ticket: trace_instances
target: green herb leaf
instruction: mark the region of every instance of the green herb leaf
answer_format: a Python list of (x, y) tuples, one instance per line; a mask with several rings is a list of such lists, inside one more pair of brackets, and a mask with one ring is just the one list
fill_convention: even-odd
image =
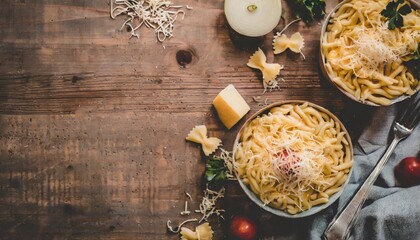
[(399, 0), (395, 1), (392, 1), (388, 3), (385, 9), (381, 11), (381, 15), (388, 19), (388, 29), (391, 30), (402, 27), (403, 25), (403, 15), (406, 15), (412, 11), (410, 5), (406, 3), (399, 7), (403, 2), (404, 4), (404, 0)]
[(224, 160), (218, 157), (214, 157), (210, 159), (206, 165), (205, 176), (207, 182), (215, 182), (225, 180), (227, 179), (226, 173), (227, 169)]
[(392, 1), (390, 2), (389, 2), (384, 10), (382, 10), (380, 14), (385, 17), (389, 19), (393, 17), (397, 14), (397, 6), (398, 6), (397, 2)]
[(319, 20), (323, 18), (325, 15), (325, 0), (290, 0), (292, 7), (300, 18), (306, 22), (311, 22), (315, 20)]
[(402, 15), (406, 15), (411, 12), (412, 12), (412, 11), (411, 7), (407, 4), (404, 4), (403, 6), (399, 8), (398, 13), (400, 13)]
[(395, 29), (396, 27), (395, 21), (395, 17), (392, 17), (388, 22), (388, 29), (391, 30)]
[(392, 18), (389, 20), (388, 27), (389, 30), (394, 30), (392, 29), (398, 28), (403, 26), (403, 17), (399, 14), (396, 15)]
[(410, 60), (406, 61), (403, 62), (403, 63), (413, 75), (415, 78), (420, 79), (420, 45), (419, 43), (417, 50), (413, 55), (413, 56)]

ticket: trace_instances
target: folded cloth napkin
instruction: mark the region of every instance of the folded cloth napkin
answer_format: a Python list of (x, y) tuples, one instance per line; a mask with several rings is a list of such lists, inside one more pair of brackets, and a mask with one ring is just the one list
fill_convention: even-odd
[[(350, 233), (350, 239), (420, 239), (420, 186), (416, 186), (408, 188), (403, 188), (399, 187), (395, 179), (394, 170), (395, 166), (404, 158), (410, 156), (418, 156), (420, 148), (420, 127), (417, 127), (409, 137), (397, 145), (397, 147), (372, 188), (366, 201)], [(390, 130), (397, 113), (397, 108), (402, 105), (398, 104), (392, 107), (381, 108), (377, 110), (368, 126), (359, 139), (358, 143), (359, 148), (355, 148), (355, 164), (349, 184), (347, 188), (340, 199), (338, 208), (341, 209), (345, 204), (353, 195), (359, 185), (367, 176), (376, 163), (385, 151), (389, 141), (389, 136), (393, 137)]]
[[(399, 143), (371, 190), (363, 207), (360, 211), (356, 221), (350, 232), (350, 239), (356, 240), (363, 239), (376, 240), (401, 239), (420, 240), (420, 185), (407, 188), (399, 187), (394, 175), (394, 167), (405, 157), (418, 155), (420, 150), (420, 125), (413, 132), (409, 137)], [(394, 106), (378, 108), (355, 145), (354, 151), (355, 159), (353, 171), (348, 184), (337, 202), (316, 215), (301, 219), (290, 219), (281, 221), (279, 228), (283, 228), (279, 235), (270, 239), (321, 239), (324, 231), (338, 210), (342, 209), (355, 193), (358, 187), (366, 178), (385, 151), (391, 136), (391, 128), (401, 104), (395, 104)]]

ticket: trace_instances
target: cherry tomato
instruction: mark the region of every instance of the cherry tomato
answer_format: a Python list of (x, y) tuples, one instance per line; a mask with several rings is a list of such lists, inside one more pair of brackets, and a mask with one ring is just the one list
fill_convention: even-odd
[(416, 185), (420, 184), (420, 159), (415, 157), (408, 157), (401, 160), (401, 161), (395, 168), (395, 175), (397, 179), (402, 185), (403, 186), (407, 187)]
[(255, 222), (249, 218), (244, 216), (239, 216), (240, 215), (233, 217), (233, 218), (230, 225), (230, 234), (234, 239), (247, 240), (251, 240), (256, 238), (257, 232), (257, 227)]

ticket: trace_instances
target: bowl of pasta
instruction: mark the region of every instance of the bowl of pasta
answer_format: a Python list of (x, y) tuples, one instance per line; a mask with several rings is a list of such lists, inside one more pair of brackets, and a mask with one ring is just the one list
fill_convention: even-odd
[(420, 51), (420, 12), (418, 5), (415, 1), (399, 0), (344, 0), (335, 7), (326, 18), (322, 26), (320, 44), (320, 61), (321, 69), (326, 78), (343, 93), (350, 98), (363, 104), (374, 106), (383, 106), (390, 105), (410, 97), (420, 89), (419, 79), (418, 60), (413, 60)]
[(353, 150), (351, 140), (343, 124), (328, 110), (312, 103), (297, 101), (285, 101), (272, 104), (262, 109), (249, 118), (239, 131), (236, 137), (233, 150), (234, 168), (240, 185), (248, 197), (255, 203), (264, 209), (276, 215), (291, 218), (296, 218), (310, 216), (324, 209), (338, 199), (347, 183), (352, 170), (353, 162)]

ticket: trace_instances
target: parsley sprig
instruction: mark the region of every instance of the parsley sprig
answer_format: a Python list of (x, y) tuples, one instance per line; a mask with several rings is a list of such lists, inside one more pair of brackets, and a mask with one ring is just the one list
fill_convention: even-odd
[(207, 161), (205, 172), (205, 177), (206, 181), (210, 183), (215, 182), (219, 182), (225, 180), (227, 180), (227, 176), (226, 174), (227, 168), (225, 164), (224, 160), (219, 157), (214, 156)]
[(416, 52), (413, 53), (412, 58), (409, 59), (411, 60), (405, 61), (404, 60), (404, 65), (409, 69), (415, 78), (420, 79), (420, 44), (419, 44)]
[(395, 0), (397, 1), (392, 1), (388, 3), (385, 9), (381, 11), (381, 15), (388, 19), (388, 29), (391, 30), (402, 27), (403, 25), (403, 16), (406, 15), (412, 11), (411, 7), (408, 3), (404, 3), (404, 0)]
[(307, 23), (311, 22), (315, 20), (321, 20), (325, 15), (325, 9), (326, 5), (325, 0), (290, 0), (289, 2), (291, 3), (292, 7), (296, 12), (298, 17), (302, 18)]

